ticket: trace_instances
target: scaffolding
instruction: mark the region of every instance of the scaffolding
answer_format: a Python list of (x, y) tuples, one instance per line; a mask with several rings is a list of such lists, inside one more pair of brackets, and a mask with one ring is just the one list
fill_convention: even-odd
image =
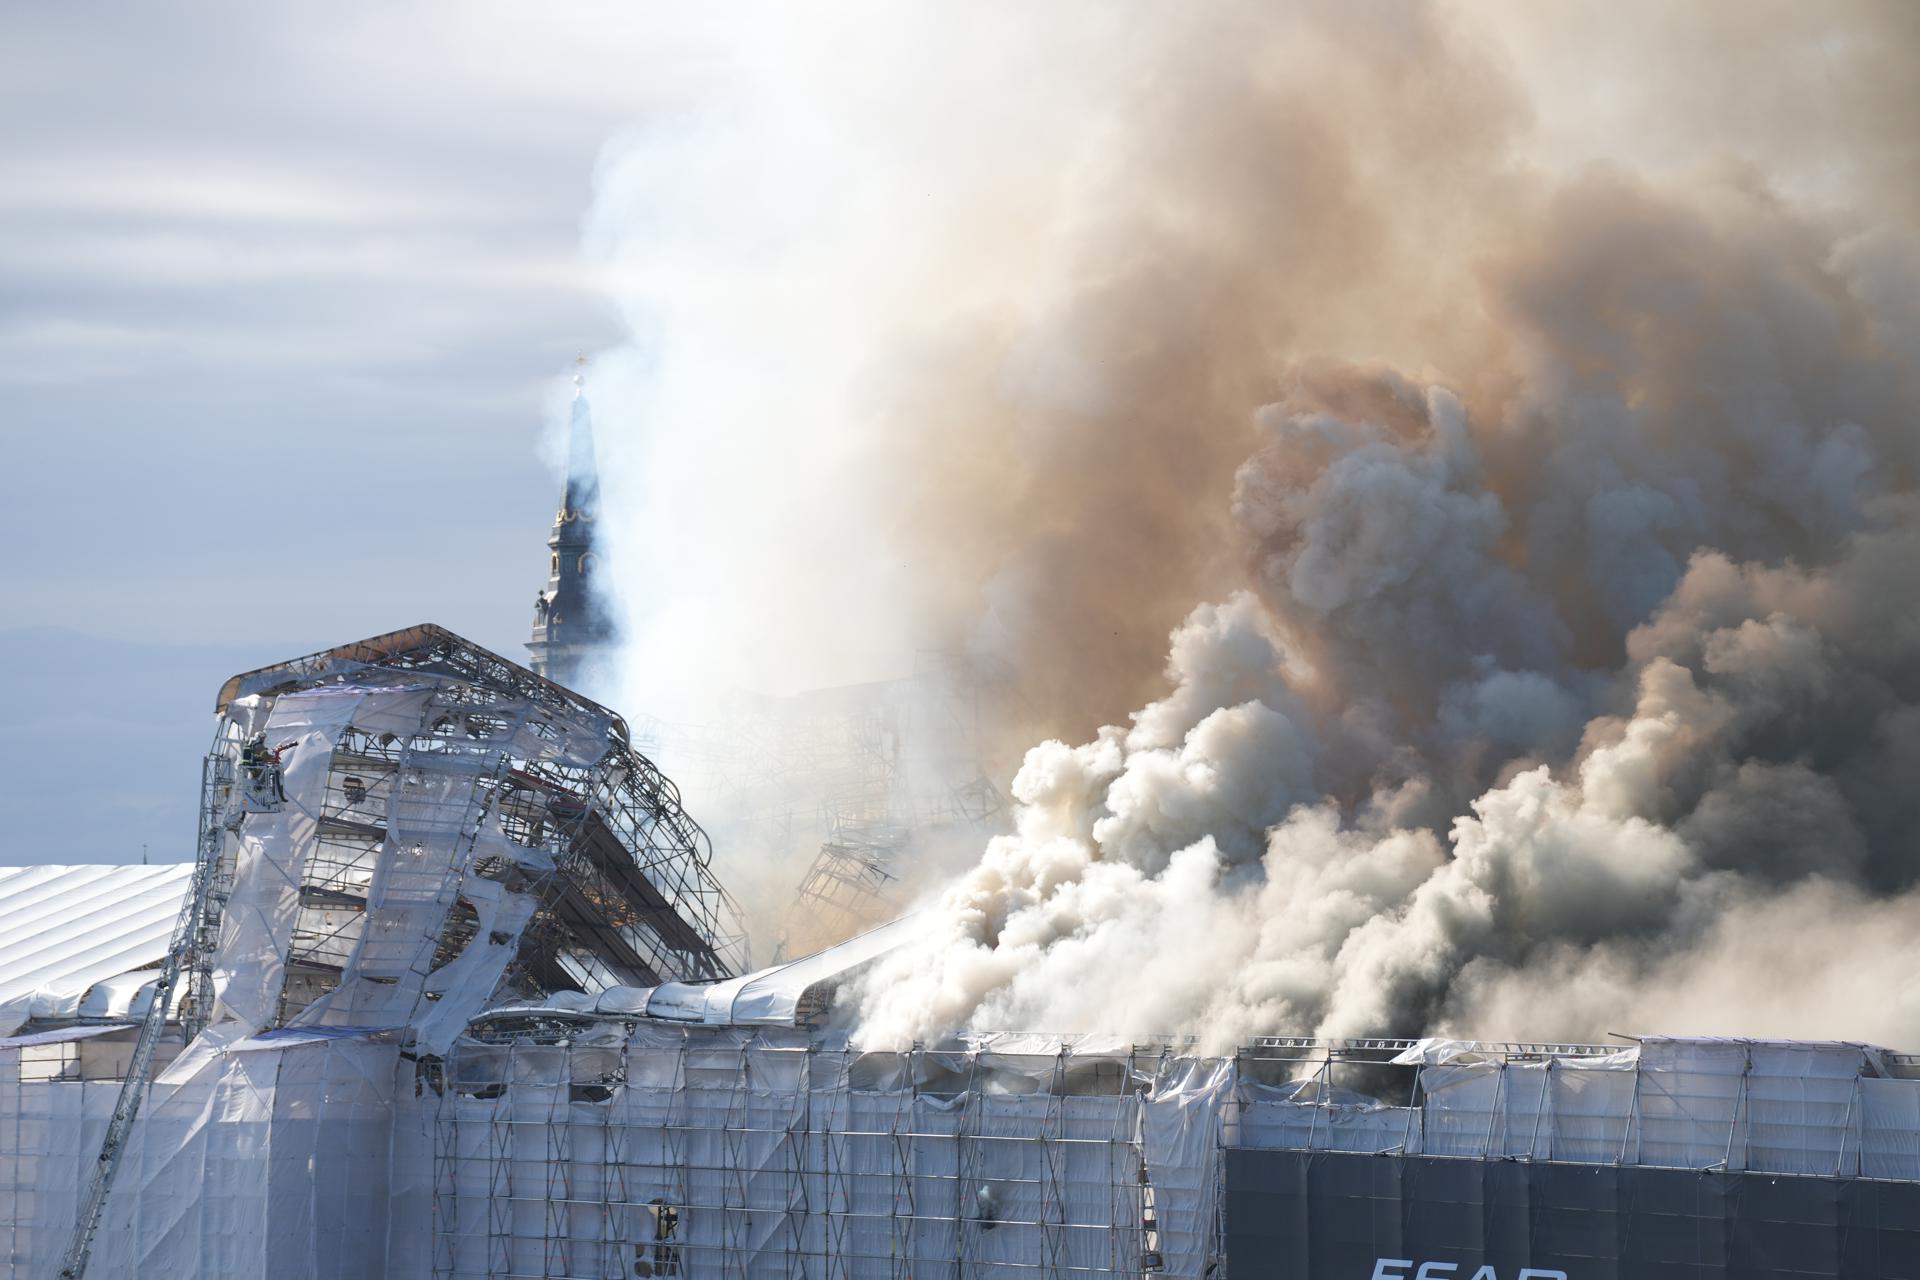
[[(1363, 1274), (1381, 1245), (1400, 1253), (1415, 1207), (1446, 1228), (1469, 1203), (1531, 1227), (1550, 1218), (1578, 1240), (1624, 1241), (1636, 1206), (1516, 1199), (1510, 1188), (1677, 1186), (1601, 1175), (1664, 1170), (1727, 1193), (1676, 1216), (1700, 1252), (1731, 1236), (1745, 1188), (1767, 1187), (1742, 1229), (1764, 1243), (1912, 1251), (1911, 1215), (1835, 1207), (1920, 1203), (1920, 1059), (1857, 1044), (1656, 1038), (1619, 1045), (1265, 1037), (1218, 1057), (1190, 1041), (1005, 1034), (879, 1050), (850, 1040), (832, 993), (913, 927), (911, 918), (789, 967), (739, 976), (741, 947), (698, 829), (613, 716), (436, 628), (419, 628), (234, 679), (221, 697), (221, 730), (202, 777), (201, 854), (149, 1004), (85, 1026), (77, 998), (59, 1020), (0, 1041), (0, 1278), (79, 1274), (93, 1249), (97, 1274), (515, 1277), (995, 1277), (1109, 1275), (1228, 1278), (1237, 1227), (1244, 1259), (1271, 1266), (1275, 1245), (1357, 1248), (1364, 1263), (1300, 1274)], [(289, 743), (276, 777), (247, 743)]]
[[(87, 1189), (77, 1208), (59, 1273), (63, 1280), (81, 1280), (87, 1271), (99, 1224), (156, 1065), (191, 944), (197, 934), (214, 890), (221, 838), (215, 813), (202, 809), (195, 868), (158, 977), (123, 1070), (123, 1078), (88, 1178)], [(212, 757), (204, 764), (202, 797), (224, 802), (231, 791), (231, 775), (223, 758)]]
[(1173, 1060), (1157, 1046), (1079, 1052), (1058, 1044), (952, 1045), (878, 1054), (796, 1033), (654, 1029), (584, 1040), (574, 1035), (461, 1045), (448, 1059), (433, 1107), (433, 1275), (442, 1277), (700, 1275), (895, 1277), (1149, 1274), (1166, 1268), (1165, 1231), (1205, 1253), (1211, 1239), (1213, 1133), (1205, 1125), (1171, 1143), (1148, 1119), (1172, 1104)]
[[(433, 1084), (423, 1131), (430, 1133), (434, 1276), (575, 1277), (592, 1280), (631, 1275), (834, 1277), (1105, 1275), (1226, 1276), (1228, 1227), (1255, 1237), (1273, 1224), (1233, 1222), (1231, 1153), (1249, 1151), (1632, 1169), (1648, 1168), (1910, 1181), (1920, 1176), (1920, 1085), (1905, 1062), (1859, 1045), (1667, 1040), (1632, 1046), (1266, 1037), (1222, 1058), (1196, 1056), (1191, 1041), (1119, 1042), (1010, 1035), (868, 1052), (830, 1033), (609, 1023), (582, 1017), (570, 1025), (500, 1025), (461, 1042)], [(1400, 1170), (1378, 1164), (1380, 1185), (1399, 1186)]]
[(993, 683), (979, 668), (943, 650), (917, 653), (913, 674), (901, 678), (815, 689), (780, 697), (738, 693), (720, 703), (715, 719), (700, 724), (647, 720), (641, 731), (701, 797), (725, 845), (787, 870), (792, 879), (760, 906), (776, 919), (773, 961), (833, 943), (899, 912), (934, 842), (961, 838), (976, 846), (1005, 823), (1006, 806), (980, 740), (981, 704)]
[[(1422, 1186), (1485, 1187), (1487, 1209), (1528, 1220), (1511, 1187), (1625, 1186), (1629, 1170), (1677, 1170), (1691, 1187), (1743, 1174), (1777, 1212), (1775, 1240), (1832, 1230), (1835, 1219), (1801, 1214), (1844, 1195), (1912, 1197), (1920, 1179), (1920, 1070), (1911, 1059), (1854, 1044), (1659, 1039), (1625, 1046), (1271, 1038), (1210, 1058), (1189, 1042), (1003, 1035), (872, 1052), (831, 1031), (788, 1027), (690, 1026), (553, 1009), (485, 1016), (443, 1058), (403, 1050), (404, 1034), (291, 1028), (181, 1053), (153, 1083), (99, 1236), (100, 1274), (506, 1277), (581, 1280), (634, 1276), (903, 1278), (1107, 1275), (1229, 1278), (1236, 1264), (1269, 1265), (1268, 1246), (1328, 1238), (1397, 1247), (1410, 1203), (1444, 1227), (1464, 1200), (1410, 1198)], [(0, 1277), (52, 1275), (135, 1040), (125, 1024), (50, 1030), (0, 1041)], [(1585, 1240), (1610, 1241), (1630, 1206), (1587, 1194), (1554, 1210), (1554, 1222)], [(1293, 1182), (1252, 1179), (1251, 1166), (1299, 1171)]]
[(565, 689), (437, 627), (419, 626), (233, 677), (219, 693), (215, 743), (203, 766), (199, 846), (191, 883), (74, 1217), (59, 1275), (80, 1280), (145, 1100), (177, 993), (183, 1034), (207, 1031), (210, 1048), (296, 1026), (404, 1033), (410, 1045), (441, 1053), (484, 1005), (499, 998), (728, 977), (744, 966), (745, 944), (731, 900), (710, 873), (707, 837), (684, 811), (671, 781), (629, 747), (622, 721)]
[(901, 854), (907, 843), (907, 830), (888, 822), (871, 823), (836, 817), (797, 889), (795, 912), (805, 914), (807, 935), (829, 940), (847, 937), (885, 912), (894, 902)]
[[(238, 891), (257, 914), (263, 865), (297, 888), (290, 902), (279, 902), (271, 1011), (255, 1019), (260, 1029), (313, 1022), (335, 1025), (405, 1025), (418, 1001), (445, 1002), (456, 983), (474, 987), (463, 1006), (471, 1013), (488, 999), (726, 977), (744, 967), (745, 941), (732, 900), (711, 874), (708, 837), (684, 810), (672, 781), (630, 747), (620, 718), (565, 689), (439, 628), (424, 625), (233, 677), (216, 702), (221, 718), (203, 795), (203, 829), (225, 834), (210, 851), (213, 888), (191, 934), (186, 1022), (196, 1029), (218, 1016), (221, 963), (253, 917), (231, 920)], [(271, 787), (245, 764), (246, 742), (289, 735), (292, 756)]]
[(902, 906), (902, 885), (926, 843), (957, 836), (983, 841), (1004, 817), (1005, 804), (982, 759), (979, 730), (979, 680), (972, 667), (941, 651), (920, 654), (917, 673), (910, 679), (863, 687), (823, 702), (830, 711), (819, 718), (819, 739), (833, 745), (834, 772), (819, 789), (821, 839), (814, 857), (799, 879), (780, 952), (834, 943), (897, 912)]

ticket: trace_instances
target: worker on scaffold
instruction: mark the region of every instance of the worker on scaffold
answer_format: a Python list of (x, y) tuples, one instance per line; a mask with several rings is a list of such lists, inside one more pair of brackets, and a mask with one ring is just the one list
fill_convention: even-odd
[(274, 799), (281, 803), (285, 803), (283, 757), (295, 744), (295, 740), (288, 740), (271, 749), (267, 748), (264, 732), (257, 732), (242, 745), (241, 762), (253, 792), (264, 799), (269, 788)]

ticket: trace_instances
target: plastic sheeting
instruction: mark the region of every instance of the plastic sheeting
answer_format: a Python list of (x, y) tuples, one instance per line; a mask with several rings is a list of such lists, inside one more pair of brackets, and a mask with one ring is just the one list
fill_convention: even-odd
[(716, 1026), (796, 1026), (807, 991), (818, 985), (831, 985), (905, 943), (912, 936), (917, 917), (908, 915), (799, 960), (714, 983), (667, 982), (656, 987), (611, 987), (591, 1001), (570, 1000), (564, 992), (546, 1002), (546, 1006), (575, 1011), (586, 1008), (605, 1014), (641, 1014), (658, 1020)]
[(1395, 1061), (1428, 1064), (1419, 1072), (1419, 1105), (1406, 1108), (1280, 1098), (1244, 1082), (1238, 1089), (1236, 1131), (1241, 1145), (1326, 1151), (1375, 1152), (1810, 1175), (1920, 1178), (1920, 1101), (1920, 1081), (1885, 1078), (1882, 1052), (1854, 1044), (1658, 1038), (1621, 1053), (1537, 1057), (1510, 1061), (1463, 1042), (1424, 1042)]
[[(378, 1276), (386, 1273), (388, 1167), (394, 1111), (397, 1047), (360, 1038), (304, 1038), (296, 1041), (213, 1044), (178, 1062), (155, 1083), (130, 1141), (91, 1260), (90, 1274), (101, 1276)], [(39, 1280), (54, 1276), (119, 1089), (118, 1081), (20, 1080), (17, 1048), (0, 1048), (0, 1204), (0, 1277)]]
[(108, 1024), (86, 1025), (57, 1028), (14, 1036), (0, 1038), (0, 1050), (68, 1043), (94, 1038), (132, 1029), (133, 1023), (110, 1023)]
[[(300, 898), (301, 875), (316, 842), (333, 748), (367, 695), (356, 688), (327, 688), (285, 695), (272, 702), (263, 729), (270, 745), (293, 744), (284, 766), (284, 803), (273, 809), (248, 813), (238, 840), (233, 885), (224, 905), (221, 933), (213, 964), (213, 984), (223, 1021), (235, 1021), (251, 1032), (269, 1025), (277, 1011)], [(242, 711), (255, 716), (261, 709), (250, 702)]]
[(153, 974), (139, 972), (161, 963), (191, 877), (191, 863), (155, 866), (41, 866), (0, 869), (0, 1035), (10, 1034), (31, 1019), (124, 1017), (143, 1008)]
[(0, 1275), (9, 1280), (36, 1280), (56, 1274), (80, 1199), (120, 1089), (117, 1081), (21, 1081), (23, 1047), (0, 1048)]
[(1207, 1273), (1213, 1244), (1217, 1195), (1220, 1110), (1232, 1091), (1232, 1063), (1222, 1060), (1178, 1060), (1158, 1078), (1144, 1102), (1142, 1118), (1143, 1153), (1152, 1184), (1164, 1274), (1176, 1277), (1199, 1277)]
[[(1655, 1041), (1635, 1053), (1511, 1061), (1464, 1054), (1425, 1068), (1413, 1106), (1388, 1106), (1318, 1080), (1258, 1084), (1236, 1059), (1197, 1059), (1111, 1042), (1008, 1035), (899, 1052), (867, 1052), (830, 1033), (607, 1022), (582, 1025), (564, 1044), (458, 1042), (441, 1069), (400, 1058), (398, 1046), (352, 1029), (300, 1025), (250, 1037), (229, 1026), (205, 1034), (156, 1080), (126, 1156), (95, 1255), (96, 1275), (374, 1277), (546, 1275), (598, 1280), (650, 1275), (963, 1277), (1139, 1273), (1156, 1252), (1168, 1276), (1203, 1277), (1237, 1223), (1225, 1170), (1236, 1152), (1314, 1154), (1300, 1169), (1349, 1169), (1326, 1187), (1390, 1204), (1455, 1204), (1453, 1194), (1498, 1198), (1523, 1185), (1554, 1195), (1641, 1179), (1737, 1179), (1756, 1197), (1801, 1182), (1844, 1187), (1857, 1176), (1920, 1187), (1920, 1081), (1872, 1075), (1879, 1057), (1855, 1046)], [(118, 1087), (115, 1081), (22, 1078), (24, 1060), (87, 1043), (69, 1034), (0, 1046), (0, 1278), (51, 1277)], [(1243, 1213), (1299, 1200), (1313, 1188), (1289, 1173)], [(1299, 1222), (1270, 1238), (1307, 1241), (1315, 1223)]]
[(1282, 1088), (1243, 1082), (1238, 1085), (1239, 1103), (1234, 1137), (1237, 1145), (1373, 1153), (1402, 1152), (1418, 1136), (1419, 1109), (1389, 1106), (1342, 1090), (1329, 1091), (1307, 1081)]
[(1137, 1274), (1156, 1251), (1170, 1276), (1202, 1276), (1215, 1244), (1220, 1109), (1231, 1090), (1232, 1064), (1077, 1051), (1056, 1041), (1017, 1038), (899, 1053), (866, 1053), (799, 1034), (643, 1025), (628, 1043), (457, 1047), (433, 1123), (433, 1274), (453, 1277), (511, 1274), (915, 1277)]
[[(535, 732), (532, 703), (492, 702), (485, 717), (470, 716), (470, 689), (451, 678), (421, 676), (397, 684), (377, 675), (368, 681), (237, 699), (227, 711), (239, 735), (259, 724), (270, 745), (293, 744), (284, 764), (284, 804), (251, 808), (233, 836), (235, 873), (212, 966), (221, 1019), (253, 1032), (277, 1020), (302, 904), (301, 890), (318, 852), (334, 753), (347, 731), (419, 739), (426, 744), (401, 751), (390, 782), (366, 803), (385, 834), (354, 882), (365, 894), (365, 913), (345, 915), (335, 942), (341, 975), (334, 989), (285, 1018), (290, 1025), (409, 1027), (424, 1052), (443, 1053), (497, 988), (538, 905), (538, 896), (477, 873), (480, 866), (517, 864), (536, 874), (551, 867), (526, 865), (543, 855), (512, 842), (501, 830), (499, 813), (482, 800), (515, 759), (569, 758), (605, 744), (606, 723), (583, 713), (579, 724), (544, 717)], [(468, 944), (449, 960), (438, 954), (444, 928), (456, 908), (470, 912)], [(452, 750), (432, 733), (456, 715), (466, 731)]]
[(714, 985), (709, 991), (705, 1022), (722, 1025), (794, 1025), (807, 988), (840, 979), (907, 942), (918, 925), (917, 917), (908, 915), (810, 956), (770, 970)]

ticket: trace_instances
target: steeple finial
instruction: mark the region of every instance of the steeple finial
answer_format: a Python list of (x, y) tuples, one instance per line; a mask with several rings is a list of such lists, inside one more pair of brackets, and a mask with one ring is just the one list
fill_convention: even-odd
[(583, 354), (576, 361), (576, 371), (573, 377), (576, 390), (571, 408), (569, 426), (568, 470), (561, 511), (589, 520), (598, 516), (599, 485), (593, 440), (590, 406), (584, 392), (584, 370), (588, 362)]

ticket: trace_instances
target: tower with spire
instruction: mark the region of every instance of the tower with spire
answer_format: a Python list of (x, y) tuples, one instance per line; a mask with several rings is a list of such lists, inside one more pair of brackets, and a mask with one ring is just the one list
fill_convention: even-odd
[(574, 686), (591, 666), (610, 650), (615, 633), (602, 590), (595, 536), (599, 505), (599, 485), (588, 402), (584, 390), (582, 357), (573, 379), (575, 390), (570, 413), (568, 467), (561, 504), (549, 537), (550, 571), (546, 586), (537, 597), (529, 649), (533, 670), (563, 685)]

